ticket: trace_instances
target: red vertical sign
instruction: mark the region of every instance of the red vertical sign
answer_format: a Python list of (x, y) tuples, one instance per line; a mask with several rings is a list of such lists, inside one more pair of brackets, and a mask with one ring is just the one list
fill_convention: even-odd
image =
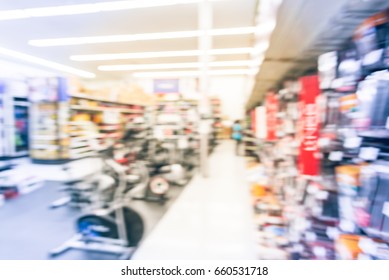
[(251, 123), (251, 129), (254, 133), (255, 136), (256, 128), (256, 114), (255, 109), (256, 108), (252, 109), (250, 113)]
[(300, 174), (314, 176), (319, 174), (318, 143), (320, 118), (319, 109), (316, 100), (320, 93), (318, 76), (307, 76), (300, 79), (301, 86), (300, 97), (301, 108), (300, 113), (301, 128), (300, 143), (299, 166)]
[(278, 105), (278, 101), (277, 97), (274, 92), (269, 92), (266, 97), (266, 118), (267, 134), (267, 138), (266, 136), (267, 141), (273, 141), (277, 140), (276, 134), (277, 128), (277, 119)]

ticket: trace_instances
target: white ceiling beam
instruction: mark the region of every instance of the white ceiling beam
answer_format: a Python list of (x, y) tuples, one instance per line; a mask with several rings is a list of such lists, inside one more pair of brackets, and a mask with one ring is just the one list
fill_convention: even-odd
[(0, 56), (10, 57), (17, 60), (41, 66), (61, 72), (69, 73), (70, 74), (85, 78), (95, 78), (96, 74), (82, 70), (61, 64), (51, 61), (23, 53), (8, 49), (0, 47)]
[[(74, 61), (101, 61), (114, 60), (135, 59), (158, 58), (186, 57), (195, 57), (201, 55), (201, 50), (195, 50), (168, 51), (150, 52), (123, 53), (94, 54), (80, 55), (73, 55), (69, 58)], [(213, 49), (209, 50), (209, 54), (213, 56), (216, 55), (221, 55), (244, 54), (250, 54), (254, 53), (255, 48), (237, 48), (217, 49)]]
[[(41, 17), (68, 16), (72, 15), (89, 14), (118, 11), (151, 8), (172, 6), (181, 5), (193, 4), (201, 2), (205, 0), (132, 0), (128, 1), (94, 2), (89, 3), (74, 5), (50, 6), (45, 7), (7, 10), (0, 11), (0, 21), (9, 20), (13, 20), (30, 18)], [(232, 0), (208, 0), (213, 2), (222, 1), (234, 1)]]
[[(179, 31), (171, 32), (153, 33), (133, 34), (115, 35), (103, 36), (81, 37), (60, 38), (46, 39), (38, 39), (30, 40), (28, 43), (33, 46), (40, 47), (67, 46), (68, 45), (82, 45), (91, 44), (110, 43), (127, 42), (156, 40), (169, 39), (192, 38), (200, 37), (202, 33), (201, 30), (190, 30), (188, 31)], [(253, 34), (255, 31), (255, 27), (251, 26), (247, 26), (243, 27), (239, 27), (216, 29), (209, 30), (209, 36), (225, 36), (238, 35)]]
[[(102, 65), (97, 68), (101, 71), (126, 71), (147, 70), (158, 70), (165, 69), (163, 70), (172, 69), (197, 68), (203, 69), (204, 64), (203, 60), (199, 62), (179, 63), (152, 64), (138, 64), (106, 65)], [(231, 61), (219, 61), (209, 62), (206, 67), (249, 67), (258, 66), (256, 62), (251, 60), (235, 60)]]

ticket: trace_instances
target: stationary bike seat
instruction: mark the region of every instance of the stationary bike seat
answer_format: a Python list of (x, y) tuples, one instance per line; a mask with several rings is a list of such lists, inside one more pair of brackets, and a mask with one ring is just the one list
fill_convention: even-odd
[(74, 179), (72, 180), (71, 180), (64, 182), (64, 185), (71, 186), (75, 185), (82, 182), (84, 180), (80, 179)]
[(128, 183), (132, 184), (139, 183), (141, 180), (141, 176), (133, 174), (128, 174), (130, 175), (126, 175), (126, 179)]

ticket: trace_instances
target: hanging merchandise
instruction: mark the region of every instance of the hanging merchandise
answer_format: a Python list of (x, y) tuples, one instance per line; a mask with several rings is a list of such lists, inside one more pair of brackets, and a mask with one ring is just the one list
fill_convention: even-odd
[(389, 116), (389, 72), (385, 71), (379, 71), (381, 72), (376, 72), (366, 77), (366, 79), (360, 83), (359, 88), (357, 93), (359, 102), (359, 118), (363, 129), (384, 129), (387, 123), (387, 120)]
[(333, 86), (337, 91), (342, 92), (355, 92), (358, 82), (361, 78), (362, 74), (361, 63), (358, 51), (357, 50), (355, 44), (351, 43), (347, 48), (338, 52), (337, 78), (333, 81)]
[(330, 52), (320, 55), (318, 61), (318, 69), (320, 80), (320, 88), (323, 89), (332, 89), (333, 87), (333, 81), (336, 79), (338, 60), (338, 56), (337, 52), (333, 51), (334, 52)]
[(385, 10), (365, 20), (356, 30), (353, 38), (356, 44), (362, 62), (362, 66), (365, 73), (368, 73), (372, 71), (384, 69), (389, 67), (389, 10)]

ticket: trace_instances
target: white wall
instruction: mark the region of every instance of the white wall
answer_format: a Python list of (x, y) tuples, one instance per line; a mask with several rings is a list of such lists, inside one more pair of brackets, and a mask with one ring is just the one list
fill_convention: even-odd
[[(244, 117), (244, 109), (248, 94), (251, 90), (250, 81), (246, 76), (228, 76), (224, 77), (212, 77), (210, 80), (209, 95), (221, 98), (222, 108), (222, 115), (227, 116), (230, 120), (243, 119)], [(180, 91), (184, 94), (195, 95), (197, 92), (197, 84), (195, 78), (184, 78), (180, 80)], [(153, 79), (138, 79), (133, 81), (142, 87), (147, 93), (152, 93), (153, 88)]]
[(244, 117), (244, 110), (246, 99), (247, 93), (248, 81), (247, 77), (241, 76), (231, 76), (229, 77), (212, 77), (210, 84), (210, 94), (213, 96), (217, 96), (221, 99), (222, 105), (222, 114), (228, 116), (230, 120), (243, 119)]

